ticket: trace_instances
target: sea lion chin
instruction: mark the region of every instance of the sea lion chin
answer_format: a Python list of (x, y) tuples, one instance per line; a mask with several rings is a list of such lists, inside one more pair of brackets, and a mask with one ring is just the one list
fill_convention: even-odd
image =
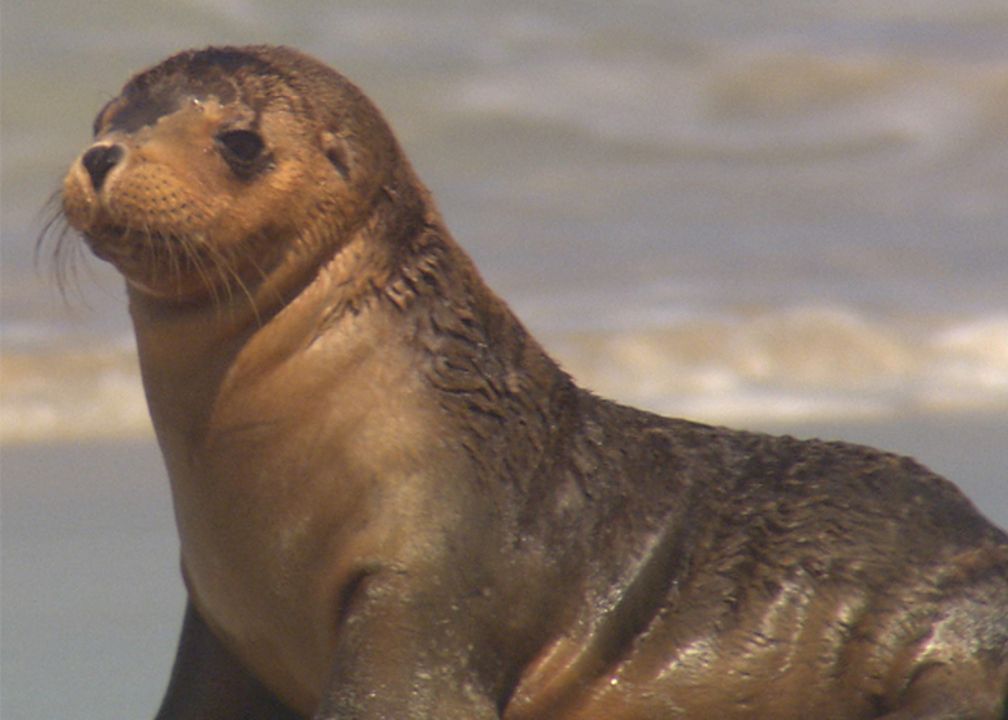
[(70, 168), (63, 187), (63, 214), (96, 254), (125, 276), (149, 409), (170, 477), (189, 601), (172, 678), (158, 718), (402, 718), (626, 718), (1003, 718), (1008, 694), (1008, 536), (982, 518), (952, 484), (907, 459), (859, 446), (740, 432), (657, 416), (594, 397), (564, 374), (482, 279), (452, 237), (379, 112), (356, 87), (327, 66), (291, 49), (261, 46), (187, 51), (135, 76), (97, 116), (94, 142)]

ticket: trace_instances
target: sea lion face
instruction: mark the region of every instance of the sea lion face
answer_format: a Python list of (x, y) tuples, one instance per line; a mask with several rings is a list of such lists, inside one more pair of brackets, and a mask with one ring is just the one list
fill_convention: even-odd
[(82, 233), (95, 254), (117, 266), (134, 290), (178, 302), (192, 302), (241, 288), (246, 294), (279, 272), (301, 266), (340, 243), (366, 212), (376, 188), (382, 184), (381, 159), (370, 147), (360, 152), (352, 139), (362, 133), (381, 134), (384, 125), (360, 101), (340, 103), (340, 93), (356, 95), (356, 89), (333, 71), (311, 75), (304, 72), (305, 57), (280, 47), (267, 50), (215, 49), (184, 53), (134, 77), (98, 115), (94, 128), (95, 142), (71, 167), (63, 185), (63, 211), (70, 225)]

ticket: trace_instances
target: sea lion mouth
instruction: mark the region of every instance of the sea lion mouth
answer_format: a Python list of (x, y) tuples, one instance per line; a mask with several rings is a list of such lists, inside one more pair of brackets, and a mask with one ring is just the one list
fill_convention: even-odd
[(219, 259), (218, 254), (213, 252), (207, 242), (199, 238), (187, 237), (155, 231), (139, 231), (115, 225), (87, 232), (84, 236), (93, 253), (99, 257), (117, 265), (124, 263), (156, 269), (167, 267), (177, 270), (200, 267)]
[(174, 296), (217, 295), (223, 286), (231, 284), (245, 286), (237, 258), (214, 248), (213, 244), (199, 236), (185, 236), (153, 231), (140, 231), (116, 225), (111, 225), (84, 234), (85, 240), (95, 256), (114, 265), (124, 276), (129, 283), (149, 294), (161, 296)]

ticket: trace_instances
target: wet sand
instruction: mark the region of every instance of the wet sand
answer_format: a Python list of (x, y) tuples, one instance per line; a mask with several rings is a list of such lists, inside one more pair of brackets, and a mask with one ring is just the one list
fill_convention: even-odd
[[(0, 713), (5, 720), (32, 720), (45, 716), (103, 720), (112, 717), (153, 717), (167, 680), (184, 603), (184, 593), (177, 565), (177, 545), (166, 477), (154, 442), (39, 445), (4, 448), (0, 458), (2, 477), (2, 656), (3, 678)], [(907, 419), (900, 422), (769, 426), (760, 429), (867, 443), (911, 455), (956, 481), (986, 515), (1003, 527), (1008, 526), (1008, 419), (990, 415)]]

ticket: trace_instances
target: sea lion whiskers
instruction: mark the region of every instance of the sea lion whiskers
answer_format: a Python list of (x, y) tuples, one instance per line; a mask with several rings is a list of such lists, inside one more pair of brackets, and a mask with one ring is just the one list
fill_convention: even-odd
[[(52, 243), (49, 268), (60, 294), (66, 303), (68, 287), (72, 287), (79, 291), (80, 287), (79, 268), (85, 257), (84, 248), (81, 243), (76, 241), (76, 230), (69, 224), (61, 206), (56, 204), (61, 200), (61, 191), (56, 191), (47, 203), (47, 218), (35, 243), (33, 251), (33, 263), (36, 268), (40, 267), (43, 247)], [(74, 242), (67, 242), (70, 237)]]
[[(78, 231), (68, 220), (62, 204), (62, 190), (55, 190), (39, 212), (41, 228), (33, 247), (33, 265), (39, 272), (44, 266), (51, 275), (64, 304), (69, 306), (71, 295), (84, 301), (82, 272), (96, 284), (100, 284), (91, 267), (90, 263), (95, 255), (86, 252), (87, 247), (78, 240)], [(51, 245), (51, 250), (46, 251)]]
[(229, 275), (234, 272), (222, 251), (199, 235), (163, 238), (147, 234), (147, 241), (153, 251), (155, 242), (163, 247), (156, 248), (167, 253), (166, 263), (169, 267), (169, 271), (176, 281), (175, 296), (184, 297), (185, 280), (194, 273), (202, 279), (202, 283), (210, 293), (211, 304), (219, 310), (226, 305), (225, 300), (231, 298), (232, 289)]

